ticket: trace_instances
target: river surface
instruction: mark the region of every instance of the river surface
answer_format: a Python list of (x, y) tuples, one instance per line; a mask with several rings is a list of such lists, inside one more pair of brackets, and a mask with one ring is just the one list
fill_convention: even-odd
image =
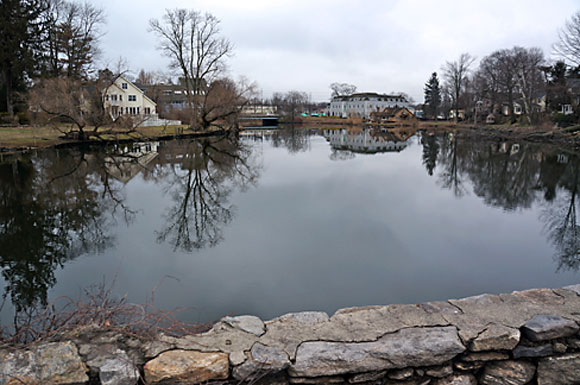
[(415, 136), (404, 140), (380, 133), (286, 129), (281, 131), (248, 133), (239, 140), (223, 138), (185, 140), (104, 147), (50, 150), (0, 158), (0, 280), (4, 301), (0, 316), (3, 323), (10, 323), (14, 314), (65, 296), (76, 298), (92, 285), (105, 285), (114, 297), (137, 303), (153, 302), (160, 309), (188, 308), (178, 316), (191, 321), (208, 322), (229, 314), (252, 314), (268, 319), (291, 311), (320, 310), (332, 313), (339, 308), (376, 304), (411, 303), (540, 287), (559, 287), (580, 282), (580, 229), (577, 216), (580, 182), (580, 159), (571, 153), (552, 147), (431, 135)]

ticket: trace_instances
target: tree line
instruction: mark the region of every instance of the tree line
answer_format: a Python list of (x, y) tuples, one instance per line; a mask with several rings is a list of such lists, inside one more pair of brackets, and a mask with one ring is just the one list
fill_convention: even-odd
[[(127, 72), (126, 65), (121, 59), (112, 69), (110, 64), (98, 69), (98, 61), (102, 56), (100, 44), (106, 19), (103, 9), (89, 3), (70, 0), (3, 0), (0, 5), (0, 112), (16, 123), (18, 118), (25, 119), (31, 111), (31, 117), (42, 123), (71, 124), (75, 134), (84, 137), (97, 134), (99, 128), (116, 124), (134, 129), (135, 122), (127, 122), (127, 118), (113, 118), (103, 106), (106, 92), (116, 79)], [(233, 45), (221, 35), (220, 22), (215, 16), (195, 10), (179, 9), (168, 9), (161, 19), (152, 18), (149, 22), (149, 31), (157, 37), (159, 50), (170, 60), (171, 74), (178, 77), (186, 99), (185, 120), (191, 128), (202, 129), (218, 122), (232, 122), (243, 104), (255, 93), (255, 86), (246, 80), (234, 81), (225, 75), (226, 61), (233, 52)], [(143, 72), (138, 76), (151, 79), (151, 75)], [(86, 133), (86, 127), (91, 127), (91, 133)]]
[(81, 3), (63, 0), (3, 0), (0, 4), (0, 59), (0, 85), (2, 92), (2, 110), (12, 115), (20, 102), (21, 93), (27, 90), (31, 83), (31, 79), (37, 78), (62, 77), (87, 80), (95, 71), (95, 60), (99, 55), (99, 41), (103, 34), (102, 29), (105, 22), (104, 11), (87, 2)]
[[(578, 11), (560, 31), (559, 40), (554, 46), (554, 50), (559, 59), (554, 63), (548, 63), (542, 50), (536, 47), (527, 48), (518, 46), (497, 50), (481, 59), (478, 66), (474, 67), (475, 57), (465, 52), (456, 60), (447, 62), (441, 67), (442, 83), (434, 71), (424, 86), (424, 114), (431, 119), (452, 117), (456, 120), (460, 118), (472, 120), (477, 123), (491, 120), (515, 123), (521, 116), (527, 124), (538, 123), (549, 115), (559, 123), (577, 121), (580, 116), (578, 103), (573, 92), (572, 79), (580, 79), (580, 12)], [(565, 111), (565, 106), (572, 106), (574, 111)]]

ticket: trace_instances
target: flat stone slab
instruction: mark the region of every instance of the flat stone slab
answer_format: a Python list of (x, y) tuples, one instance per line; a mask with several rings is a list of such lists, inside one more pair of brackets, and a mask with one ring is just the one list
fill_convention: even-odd
[(520, 346), (516, 347), (513, 351), (513, 355), (515, 359), (524, 358), (529, 358), (549, 356), (553, 354), (553, 349), (551, 344), (545, 344), (547, 345), (533, 346), (534, 347)]
[(221, 321), (226, 323), (233, 327), (243, 331), (249, 333), (253, 334), (259, 337), (264, 334), (266, 330), (264, 322), (259, 318), (255, 316), (247, 315), (241, 315), (243, 316), (229, 317), (224, 317)]
[(259, 377), (260, 374), (265, 372), (270, 373), (280, 372), (290, 366), (290, 361), (288, 356), (280, 347), (272, 347), (266, 346), (260, 343), (257, 343), (252, 346), (249, 357), (243, 364), (234, 368), (232, 373), (234, 378), (238, 380), (246, 380)]
[(470, 350), (477, 352), (492, 350), (510, 350), (514, 348), (518, 345), (520, 338), (520, 331), (517, 329), (494, 324), (489, 326), (479, 335), (474, 339), (470, 345)]
[(580, 353), (575, 354), (570, 354), (558, 357), (551, 357), (540, 360), (538, 367), (538, 385), (576, 385), (580, 383)]
[(448, 377), (443, 378), (435, 381), (434, 385), (477, 385), (477, 381), (475, 377), (471, 374), (455, 374)]
[(56, 343), (48, 343), (42, 344), (29, 350), (9, 352), (7, 351), (0, 351), (0, 384), (4, 385), (41, 384), (54, 384), (65, 385), (82, 384), (88, 381), (89, 379), (86, 373), (88, 370), (78, 354), (76, 346), (71, 342), (60, 342)]
[(536, 369), (535, 365), (529, 362), (523, 361), (503, 361), (499, 362), (491, 363), (485, 367), (480, 383), (484, 385), (524, 385), (529, 383), (535, 375)]
[(290, 367), (289, 374), (294, 377), (312, 377), (379, 371), (386, 369), (440, 365), (466, 350), (458, 337), (456, 327), (430, 327), (426, 328), (414, 328), (404, 329), (394, 333), (385, 335), (375, 342), (349, 343), (316, 341), (302, 343), (297, 350), (295, 364)]
[(529, 339), (533, 341), (542, 341), (554, 339), (571, 336), (577, 333), (580, 328), (576, 322), (564, 318), (558, 315), (548, 314), (540, 314), (535, 316), (527, 322), (526, 322), (522, 328), (524, 335)]
[(163, 353), (156, 358), (148, 362), (144, 368), (146, 384), (184, 384), (201, 383), (213, 380), (223, 380), (228, 378), (229, 374), (229, 368), (228, 355), (224, 353), (206, 353), (193, 351), (177, 350), (173, 350)]
[(99, 378), (101, 382), (101, 385), (136, 385), (140, 377), (138, 368), (134, 365), (126, 354), (120, 354), (119, 356), (112, 358), (106, 360), (99, 370)]

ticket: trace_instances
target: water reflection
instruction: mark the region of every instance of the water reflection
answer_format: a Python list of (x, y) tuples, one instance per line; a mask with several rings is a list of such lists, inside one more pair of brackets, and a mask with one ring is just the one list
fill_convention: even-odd
[(111, 179), (106, 169), (104, 159), (97, 153), (88, 154), (81, 150), (56, 150), (46, 152), (40, 157), (22, 156), (0, 165), (0, 268), (6, 284), (4, 296), (9, 295), (17, 310), (47, 303), (47, 291), (56, 283), (54, 271), (69, 261), (85, 253), (98, 253), (111, 246), (116, 238), (108, 230), (118, 208), (122, 209), (124, 218), (131, 217), (124, 209), (119, 183)]
[(405, 137), (399, 134), (385, 131), (369, 129), (361, 127), (351, 127), (347, 129), (332, 129), (324, 130), (323, 134), (329, 143), (332, 150), (331, 159), (342, 160), (352, 158), (348, 156), (337, 155), (345, 152), (371, 154), (382, 152), (389, 152), (394, 151), (399, 152), (405, 149), (409, 144)]
[(115, 245), (117, 236), (110, 231), (118, 221), (130, 225), (140, 213), (126, 204), (125, 186), (139, 174), (147, 181), (163, 184), (165, 193), (173, 201), (165, 216), (165, 223), (157, 232), (157, 242), (169, 242), (173, 248), (189, 251), (214, 246), (223, 239), (222, 229), (233, 219), (235, 208), (229, 201), (229, 196), (234, 189), (243, 190), (257, 181), (260, 168), (251, 149), (234, 138), (224, 137), (193, 141), (178, 141), (163, 143), (137, 143), (106, 148), (53, 150), (7, 158), (0, 165), (0, 267), (5, 283), (3, 299), (9, 298), (18, 314), (47, 304), (48, 291), (56, 284), (55, 271), (70, 261), (84, 254), (96, 255)]
[(214, 246), (223, 240), (223, 227), (230, 223), (234, 215), (234, 207), (229, 201), (229, 197), (234, 187), (243, 190), (257, 181), (260, 169), (250, 147), (230, 137), (193, 141), (176, 142), (169, 146), (162, 147), (156, 166), (162, 170), (155, 171), (163, 176), (166, 194), (171, 197), (173, 203), (165, 216), (166, 224), (157, 234), (157, 242), (168, 242), (173, 245), (174, 250), (180, 249), (188, 251)]
[(289, 153), (293, 154), (306, 151), (310, 149), (310, 141), (311, 137), (315, 131), (308, 130), (292, 125), (282, 126), (279, 130), (274, 131), (271, 138), (273, 147), (282, 147), (287, 149)]
[[(106, 148), (52, 150), (0, 160), (0, 267), (5, 287), (4, 297), (14, 303), (17, 312), (47, 302), (50, 289), (56, 285), (56, 271), (83, 254), (116, 262), (117, 255), (138, 245), (150, 259), (146, 267), (137, 266), (144, 257), (136, 251), (131, 268), (136, 276), (146, 269), (165, 272), (177, 259), (187, 275), (203, 272), (196, 279), (205, 287), (219, 280), (213, 261), (220, 259), (219, 271), (234, 271), (224, 279), (233, 285), (222, 293), (222, 301), (233, 307), (234, 294), (255, 286), (254, 296), (272, 289), (258, 280), (267, 276), (287, 297), (298, 298), (319, 289), (321, 280), (330, 288), (321, 295), (339, 290), (353, 270), (375, 286), (416, 272), (422, 265), (428, 269), (420, 278), (432, 286), (439, 275), (453, 281), (453, 272), (440, 271), (432, 273), (424, 248), (450, 238), (469, 221), (511, 221), (517, 213), (531, 213), (534, 218), (521, 218), (515, 223), (534, 229), (536, 214), (544, 229), (542, 238), (514, 228), (514, 234), (553, 251), (558, 271), (580, 269), (580, 234), (577, 216), (580, 157), (553, 147), (448, 135), (421, 135), (410, 140), (383, 132), (334, 130), (317, 132), (288, 126), (282, 130), (247, 132), (241, 138), (225, 137), (125, 145)], [(446, 253), (463, 254), (485, 235), (466, 231), (456, 236), (465, 238), (457, 248), (434, 254), (438, 264), (467, 265), (472, 272), (482, 266), (446, 259)], [(454, 222), (449, 228), (431, 224), (431, 220), (445, 217)], [(488, 251), (500, 260), (504, 256), (502, 244)], [(389, 278), (366, 279), (379, 271), (394, 272)], [(360, 295), (368, 296), (370, 292), (395, 292), (394, 288), (372, 288)], [(522, 250), (521, 243), (505, 250), (507, 256)], [(297, 276), (278, 274), (300, 265), (295, 271)], [(477, 259), (492, 258), (485, 251), (477, 252)], [(157, 255), (173, 255), (174, 261), (160, 260)], [(546, 260), (544, 248), (538, 252), (537, 261)], [(240, 260), (225, 258), (242, 250)], [(296, 287), (305, 290), (298, 296), (290, 292)], [(490, 238), (502, 237), (489, 228)], [(415, 243), (409, 234), (425, 241)], [(345, 271), (335, 271), (333, 266), (343, 266)], [(249, 194), (236, 194), (251, 188)], [(347, 305), (359, 305), (358, 299)], [(266, 158), (268, 167), (261, 167)], [(343, 160), (340, 164), (328, 160)]]
[(577, 197), (580, 180), (579, 176), (580, 158), (575, 154), (571, 154), (554, 147), (485, 140), (475, 141), (470, 138), (455, 137), (451, 135), (433, 135), (423, 134), (420, 139), (423, 146), (423, 164), (428, 174), (432, 176), (436, 168), (440, 170), (437, 176), (442, 187), (451, 190), (457, 197), (469, 193), (465, 183), (471, 183), (474, 194), (482, 198), (487, 205), (510, 211), (527, 209), (536, 203), (542, 206), (541, 220), (544, 224), (544, 230), (550, 243), (555, 247), (558, 270), (577, 270), (580, 266), (580, 232), (576, 212), (579, 203)]

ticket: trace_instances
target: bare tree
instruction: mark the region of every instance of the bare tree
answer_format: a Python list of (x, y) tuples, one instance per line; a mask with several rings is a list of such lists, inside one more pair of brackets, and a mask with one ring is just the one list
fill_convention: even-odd
[(101, 28), (105, 21), (104, 11), (87, 2), (81, 3), (58, 0), (50, 0), (45, 22), (47, 37), (46, 41), (48, 57), (47, 74), (54, 77), (61, 76), (77, 78), (87, 78), (94, 69), (93, 65), (94, 61), (100, 54), (98, 43), (103, 34)]
[(282, 106), (282, 112), (289, 117), (289, 121), (293, 121), (295, 116), (301, 111), (304, 110), (305, 106), (309, 103), (310, 99), (307, 93), (298, 91), (288, 91), (283, 97)]
[(225, 59), (233, 52), (233, 45), (225, 38), (220, 36), (219, 20), (214, 16), (208, 13), (203, 14), (197, 11), (182, 9), (167, 10), (162, 21), (151, 19), (149, 23), (150, 30), (156, 34), (160, 41), (159, 47), (170, 59), (172, 68), (179, 71), (187, 92), (187, 101), (191, 111), (190, 126), (195, 127), (199, 126), (200, 108), (204, 84), (209, 84), (218, 79), (225, 67)]
[(544, 90), (545, 86), (540, 66), (544, 60), (542, 49), (536, 48), (530, 48), (514, 47), (512, 51), (516, 66), (516, 79), (518, 88), (524, 105), (526, 118), (530, 125), (532, 122), (532, 115), (534, 112), (533, 101), (539, 92)]
[(455, 112), (455, 120), (457, 121), (459, 110), (459, 101), (461, 93), (464, 88), (466, 79), (469, 72), (469, 68), (476, 58), (467, 53), (460, 54), (459, 60), (452, 62), (447, 62), (443, 67), (443, 75), (447, 83), (447, 85), (451, 90), (451, 94), (453, 105)]
[(331, 91), (332, 89), (331, 98), (338, 96), (350, 95), (356, 92), (357, 88), (356, 86), (351, 84), (345, 83), (332, 83), (330, 86)]
[(556, 54), (557, 54), (578, 66), (580, 66), (580, 11), (572, 16), (570, 20), (568, 20), (563, 28), (559, 32), (559, 40), (553, 47)]
[(146, 85), (144, 86), (154, 85), (160, 77), (159, 75), (154, 72), (150, 72), (146, 71), (143, 69), (141, 69), (138, 74), (138, 75), (135, 79), (135, 83), (137, 83), (140, 85)]
[[(123, 116), (114, 120), (105, 102), (108, 89), (119, 75), (113, 74), (110, 70), (99, 71), (99, 78), (84, 81), (72, 78), (51, 78), (38, 80), (29, 93), (29, 104), (32, 115), (33, 121), (40, 124), (48, 124), (68, 137), (87, 141), (90, 137), (99, 138), (106, 133), (111, 133), (113, 129), (113, 124), (122, 128), (125, 133), (133, 132), (138, 125), (143, 122)], [(107, 125), (108, 129), (102, 130)]]
[(202, 106), (200, 112), (200, 119), (203, 128), (209, 128), (212, 124), (222, 128), (237, 127), (237, 119), (242, 109), (256, 93), (256, 85), (243, 78), (237, 83), (230, 79), (226, 78), (222, 78), (217, 80), (210, 84), (207, 91), (204, 96)]
[(492, 113), (495, 108), (501, 108), (501, 102), (508, 102), (511, 119), (514, 123), (515, 117), (513, 108), (514, 94), (517, 85), (516, 72), (516, 62), (512, 50), (504, 49), (498, 50), (487, 56), (482, 60), (475, 77), (477, 81), (478, 92), (491, 102)]

